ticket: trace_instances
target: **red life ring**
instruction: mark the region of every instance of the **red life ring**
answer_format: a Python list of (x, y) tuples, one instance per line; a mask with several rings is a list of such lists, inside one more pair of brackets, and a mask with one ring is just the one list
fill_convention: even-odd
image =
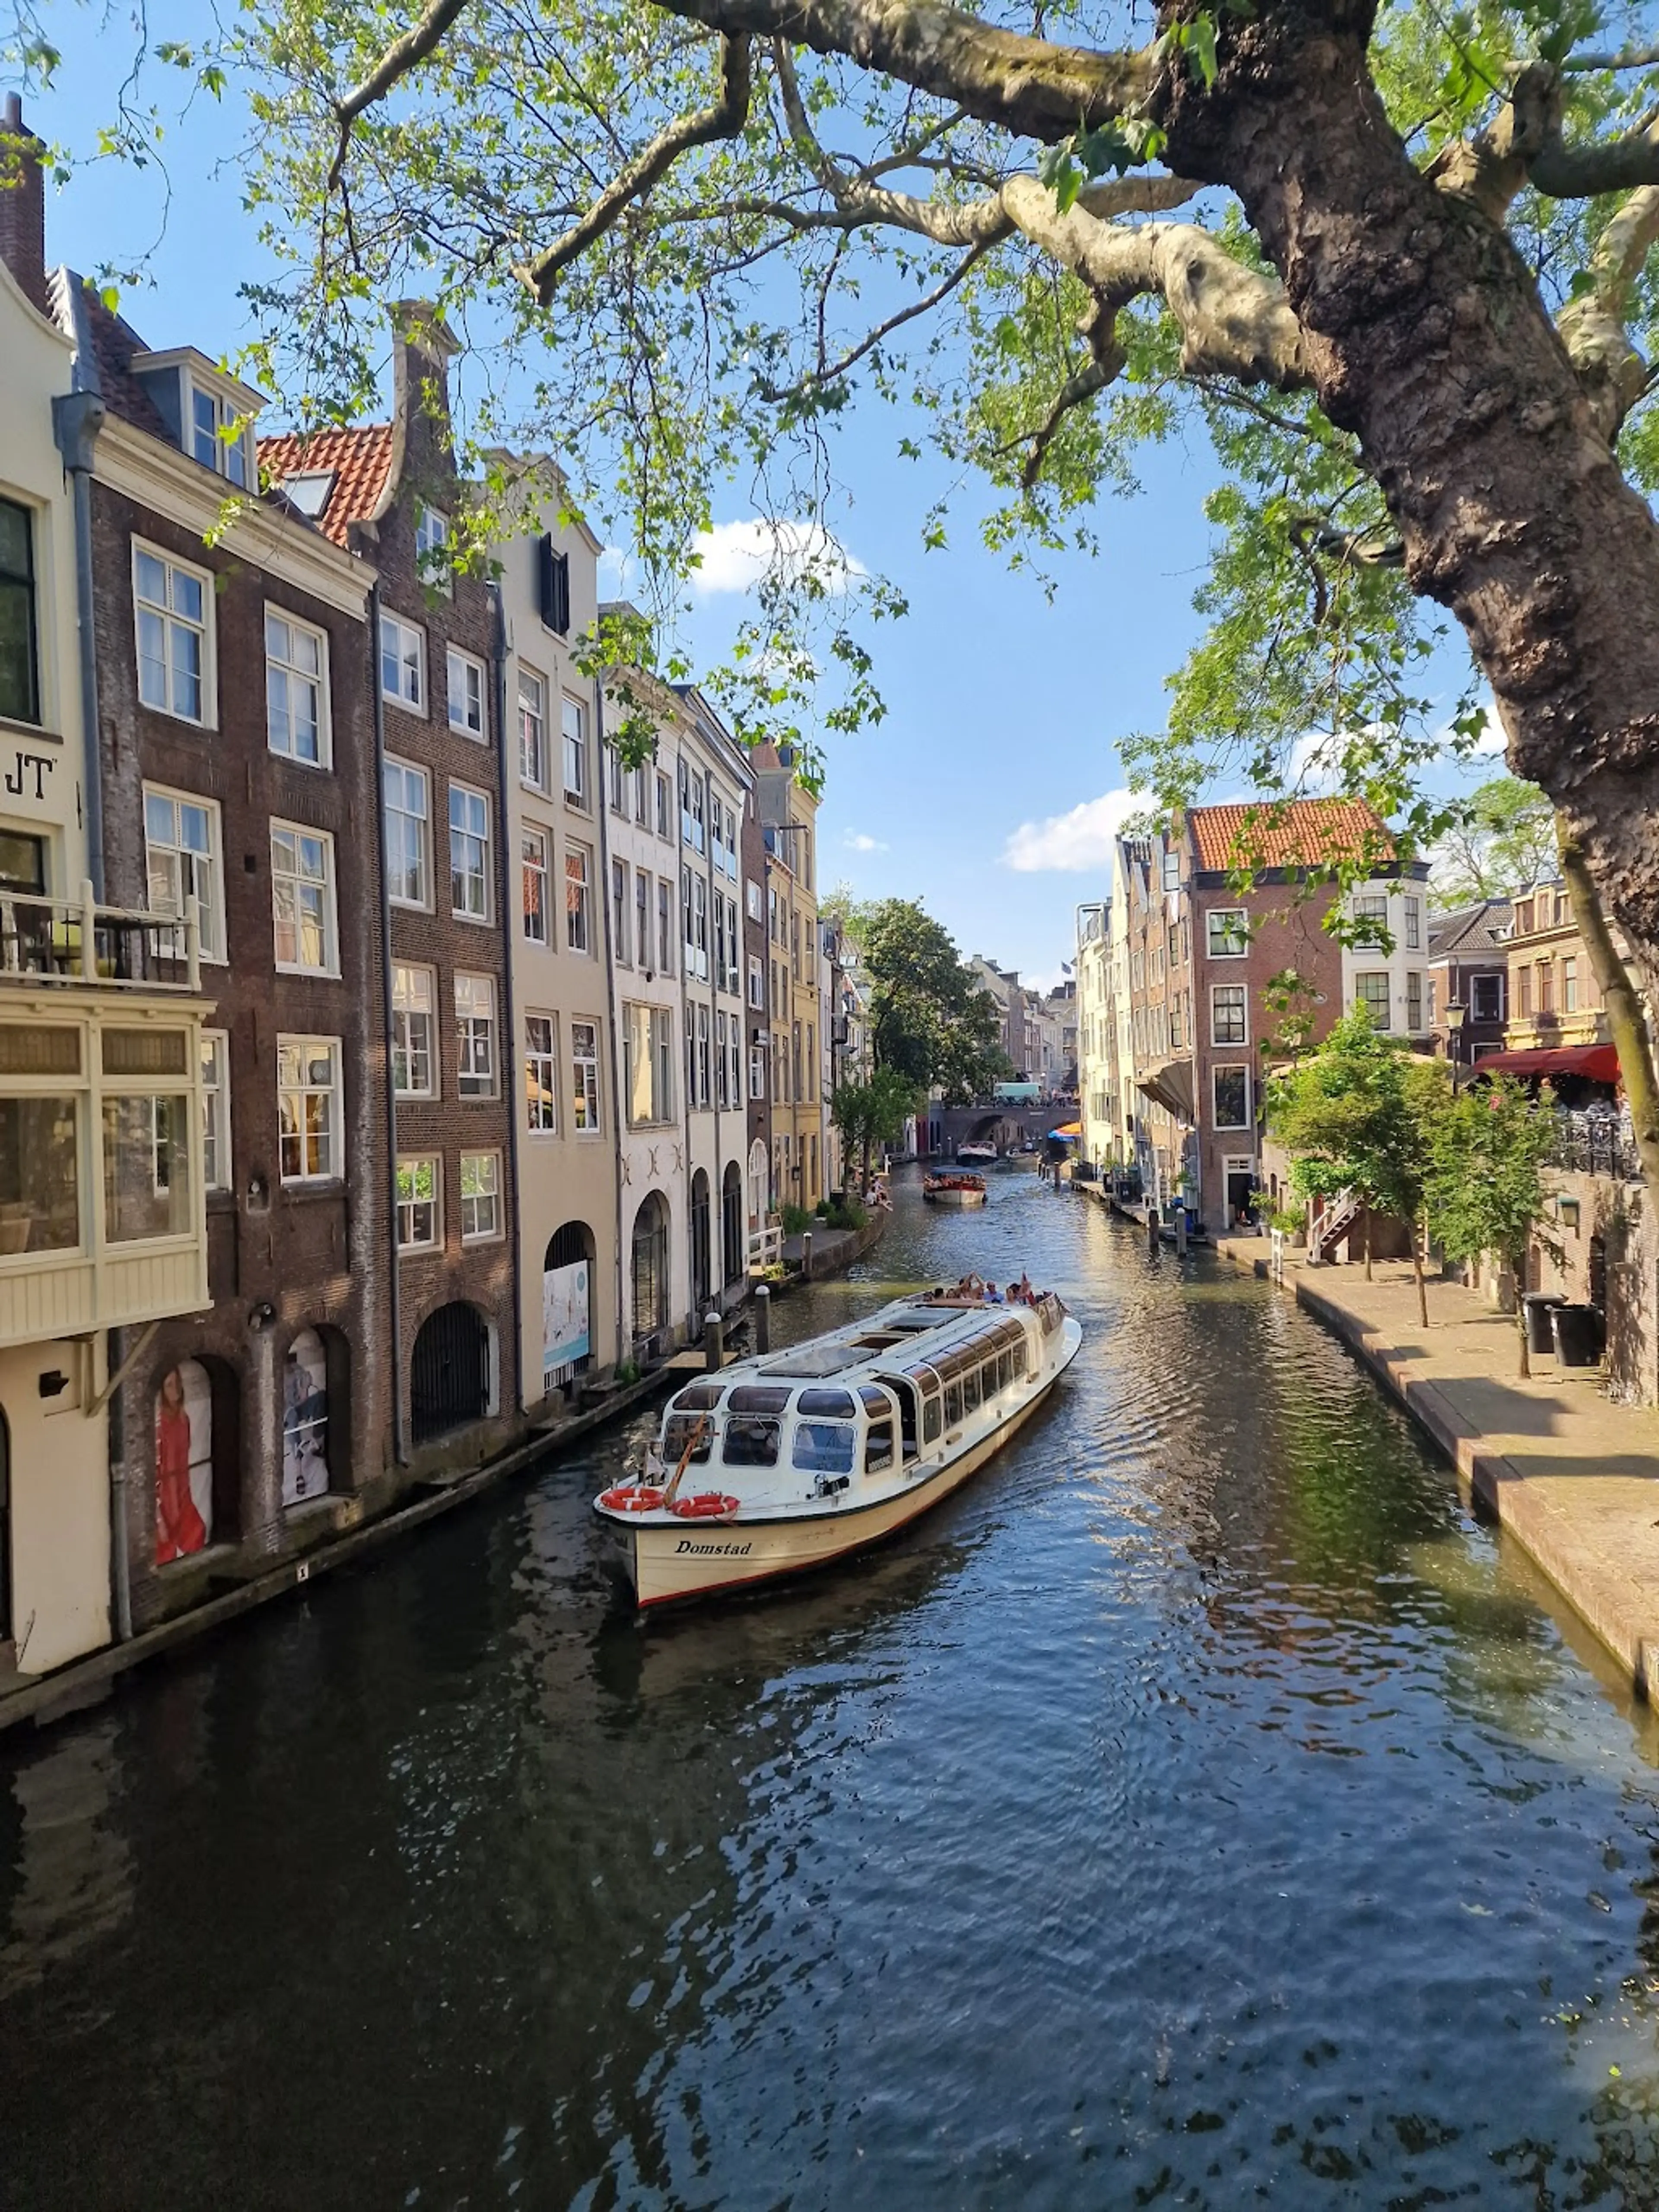
[(604, 1509), (627, 1513), (639, 1513), (657, 1510), (661, 1506), (664, 1493), (660, 1488), (640, 1485), (624, 1485), (613, 1487), (600, 1494), (597, 1503)]
[(676, 1499), (668, 1509), (679, 1517), (688, 1519), (723, 1519), (736, 1514), (742, 1501), (736, 1496), (714, 1492), (708, 1492)]

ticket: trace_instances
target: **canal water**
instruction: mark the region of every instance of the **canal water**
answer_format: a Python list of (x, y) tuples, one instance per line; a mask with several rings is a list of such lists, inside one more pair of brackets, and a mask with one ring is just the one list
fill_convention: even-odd
[(637, 1626), (602, 1576), (584, 1501), (642, 1441), (633, 1430), (127, 1683), (111, 1703), (40, 1736), (0, 1738), (0, 2203), (9, 2211), (211, 2208), (763, 2207), (1652, 2207), (1659, 2203), (1659, 1796), (1652, 1729), (1598, 1673), (1593, 1651), (1334, 1342), (1261, 1285), (1164, 1257), (1091, 1204), (1004, 1172), (983, 1214), (931, 1216), (903, 1181), (893, 1225), (857, 1278), (779, 1303), (779, 1335), (820, 1328), (906, 1286), (978, 1269), (1055, 1285), (1085, 1323), (1085, 1350), (1054, 1403), (963, 1493), (880, 1557), (788, 1594)]

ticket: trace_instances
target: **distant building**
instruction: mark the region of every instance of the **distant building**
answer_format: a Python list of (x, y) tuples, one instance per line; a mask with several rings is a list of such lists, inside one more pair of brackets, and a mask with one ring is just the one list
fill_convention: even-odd
[[(1503, 1047), (1508, 1006), (1508, 933), (1513, 911), (1508, 899), (1490, 899), (1431, 915), (1429, 935), (1429, 1016), (1436, 1052), (1467, 1066)], [(1448, 1009), (1462, 1009), (1458, 1029), (1454, 1036)]]

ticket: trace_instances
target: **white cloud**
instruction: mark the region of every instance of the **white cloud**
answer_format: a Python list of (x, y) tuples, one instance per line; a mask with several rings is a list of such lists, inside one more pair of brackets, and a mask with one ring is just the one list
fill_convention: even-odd
[(868, 574), (861, 563), (819, 525), (785, 518), (771, 520), (756, 516), (746, 520), (720, 523), (696, 537), (693, 547), (702, 564), (692, 574), (693, 590), (701, 597), (745, 592), (757, 584), (770, 567), (777, 566), (793, 574), (815, 574), (830, 592), (844, 591), (850, 581)]
[(635, 582), (635, 562), (624, 549), (606, 546), (599, 555), (598, 562), (599, 596), (601, 599), (626, 599), (630, 595)]
[(888, 844), (865, 833), (848, 830), (842, 842), (849, 849), (860, 854), (884, 853), (890, 849)]
[(1020, 824), (1008, 839), (1002, 857), (1002, 864), (1019, 872), (1091, 871), (1107, 867), (1112, 858), (1113, 839), (1124, 823), (1146, 805), (1144, 797), (1121, 787), (1060, 815)]
[(1340, 790), (1341, 781), (1340, 746), (1331, 732), (1316, 730), (1305, 732), (1292, 746), (1287, 765), (1287, 781), (1291, 789), (1301, 796), (1329, 796)]

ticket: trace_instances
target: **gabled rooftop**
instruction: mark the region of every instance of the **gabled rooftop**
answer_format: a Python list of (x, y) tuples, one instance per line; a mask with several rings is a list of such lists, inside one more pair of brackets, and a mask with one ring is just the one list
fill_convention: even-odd
[(288, 434), (258, 440), (258, 457), (262, 475), (287, 494), (291, 503), (338, 545), (348, 545), (351, 526), (374, 520), (382, 510), (394, 456), (394, 428), (390, 422), (353, 427), (325, 427), (303, 434)]
[(1368, 805), (1347, 799), (1321, 798), (1195, 806), (1186, 809), (1185, 822), (1192, 839), (1196, 867), (1205, 872), (1226, 872), (1243, 868), (1317, 868), (1364, 859), (1384, 862), (1395, 859), (1395, 848), (1387, 825)]

